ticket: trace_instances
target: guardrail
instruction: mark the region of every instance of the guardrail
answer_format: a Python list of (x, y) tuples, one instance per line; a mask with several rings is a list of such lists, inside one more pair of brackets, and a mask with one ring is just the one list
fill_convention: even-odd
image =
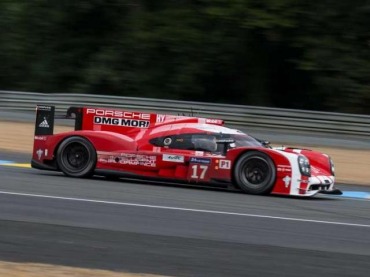
[(326, 133), (352, 135), (364, 137), (370, 137), (370, 116), (366, 115), (361, 115), (312, 111), (304, 110), (284, 109), (250, 106), (181, 101), (146, 98), (107, 96), (88, 94), (56, 93), (48, 94), (40, 93), (5, 91), (0, 91), (0, 107), (2, 110), (25, 111), (33, 111), (36, 104), (49, 104), (56, 105), (56, 112), (65, 112), (69, 106), (93, 106), (119, 108), (152, 112), (176, 114), (194, 114), (194, 116), (206, 117), (223, 119), (229, 125), (240, 127), (250, 127), (275, 128), (287, 130), (296, 130)]

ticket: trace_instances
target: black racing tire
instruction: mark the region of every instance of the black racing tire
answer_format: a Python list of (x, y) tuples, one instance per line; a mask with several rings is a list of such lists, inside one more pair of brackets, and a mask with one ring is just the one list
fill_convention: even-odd
[(269, 194), (272, 190), (274, 186), (276, 178), (276, 169), (275, 165), (270, 157), (266, 153), (256, 151), (246, 152), (247, 153), (242, 154), (235, 164), (233, 174), (236, 185), (243, 191), (250, 194), (261, 195)]
[(86, 139), (82, 137), (74, 136), (68, 138), (63, 141), (58, 148), (57, 153), (57, 163), (60, 170), (66, 175), (72, 177), (77, 177), (81, 178), (88, 177), (92, 176), (94, 172), (97, 160), (97, 156), (96, 151), (92, 144)]

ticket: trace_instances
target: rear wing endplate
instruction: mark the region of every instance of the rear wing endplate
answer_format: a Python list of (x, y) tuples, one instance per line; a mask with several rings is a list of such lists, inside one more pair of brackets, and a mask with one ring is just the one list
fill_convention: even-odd
[(54, 129), (54, 128), (55, 106), (39, 105), (37, 106), (36, 105), (36, 110), (35, 131), (35, 135), (53, 135)]

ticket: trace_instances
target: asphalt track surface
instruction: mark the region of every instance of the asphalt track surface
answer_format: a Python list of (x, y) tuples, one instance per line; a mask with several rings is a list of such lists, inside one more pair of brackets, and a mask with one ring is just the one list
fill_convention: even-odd
[[(255, 196), (213, 189), (191, 188), (172, 185), (161, 185), (127, 181), (109, 181), (101, 178), (85, 179), (68, 178), (60, 174), (13, 166), (0, 166), (0, 260), (7, 261), (44, 263), (131, 272), (178, 276), (368, 276), (370, 269), (370, 200), (350, 198), (322, 196), (309, 199), (269, 196)], [(9, 153), (0, 153), (1, 160), (10, 160), (19, 163), (29, 162), (29, 156)], [(340, 185), (341, 190), (359, 190), (370, 193), (369, 188)]]

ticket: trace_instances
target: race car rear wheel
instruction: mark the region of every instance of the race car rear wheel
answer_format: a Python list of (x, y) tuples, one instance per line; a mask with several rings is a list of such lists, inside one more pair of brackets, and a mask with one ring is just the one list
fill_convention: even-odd
[(273, 188), (275, 182), (276, 176), (276, 171), (274, 163), (268, 155), (261, 152), (253, 151), (244, 153), (237, 161), (234, 168), (234, 180), (239, 188), (245, 192), (252, 194), (266, 194), (270, 193)]
[(96, 163), (97, 157), (96, 152), (93, 146), (87, 139), (80, 137), (70, 137), (64, 140), (60, 145), (57, 152), (57, 162), (60, 169), (65, 175), (73, 177), (88, 177), (92, 175), (94, 171)]

